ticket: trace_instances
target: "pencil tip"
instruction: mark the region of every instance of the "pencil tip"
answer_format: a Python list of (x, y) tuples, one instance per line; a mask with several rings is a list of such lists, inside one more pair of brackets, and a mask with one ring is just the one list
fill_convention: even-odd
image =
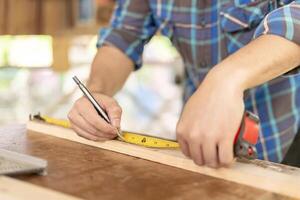
[(74, 80), (76, 84), (80, 84), (80, 80), (76, 77), (78, 76), (74, 76), (73, 79)]

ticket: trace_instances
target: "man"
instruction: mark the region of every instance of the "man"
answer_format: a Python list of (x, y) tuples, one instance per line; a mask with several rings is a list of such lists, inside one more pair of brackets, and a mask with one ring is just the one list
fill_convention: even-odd
[(259, 116), (261, 121), (259, 142), (257, 146), (258, 158), (281, 163), (299, 128), (300, 112), (300, 77), (297, 73), (297, 67), (300, 63), (300, 0), (294, 2), (287, 0), (280, 1), (272, 0), (147, 0), (119, 0), (109, 28), (102, 30), (98, 42), (99, 49), (93, 63), (88, 86), (99, 102), (106, 110), (112, 121), (112, 125), (107, 124), (98, 115), (87, 99), (83, 97), (78, 100), (70, 112), (69, 116), (73, 129), (81, 136), (91, 140), (104, 140), (116, 138), (116, 129), (120, 128), (121, 108), (112, 97), (123, 85), (127, 77), (132, 71), (141, 67), (142, 63), (141, 56), (145, 43), (158, 31), (170, 38), (179, 51), (185, 63), (185, 70), (184, 99), (186, 103), (177, 126), (177, 138), (183, 153), (199, 165), (204, 165), (215, 168), (230, 165), (233, 159), (233, 142), (245, 109), (253, 112)]

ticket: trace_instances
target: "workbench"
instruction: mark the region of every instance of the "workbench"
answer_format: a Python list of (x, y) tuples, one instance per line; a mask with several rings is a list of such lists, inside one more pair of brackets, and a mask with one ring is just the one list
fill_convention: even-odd
[(30, 131), (27, 133), (25, 125), (12, 125), (4, 131), (0, 131), (0, 148), (28, 154), (48, 160), (48, 174), (44, 176), (33, 175), (19, 176), (14, 177), (14, 178), (47, 188), (51, 189), (77, 197), (90, 200), (97, 199), (186, 199), (277, 199), (293, 199), (287, 197), (236, 183), (165, 165), (101, 149)]

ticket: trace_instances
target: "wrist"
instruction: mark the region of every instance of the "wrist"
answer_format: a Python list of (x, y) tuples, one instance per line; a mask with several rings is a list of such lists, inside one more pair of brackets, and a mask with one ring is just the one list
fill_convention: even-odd
[(247, 90), (245, 79), (245, 78), (242, 73), (242, 71), (237, 68), (230, 66), (217, 65), (209, 72), (204, 80), (204, 83), (213, 87), (219, 88), (220, 90), (224, 90), (225, 93), (230, 92), (241, 95)]
[(87, 83), (87, 87), (91, 93), (96, 93), (105, 94), (105, 90), (102, 83), (98, 81), (92, 81), (94, 80), (90, 78)]

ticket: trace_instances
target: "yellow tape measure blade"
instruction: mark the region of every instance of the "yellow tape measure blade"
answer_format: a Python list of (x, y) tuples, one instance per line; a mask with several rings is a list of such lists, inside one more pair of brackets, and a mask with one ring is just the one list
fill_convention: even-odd
[(41, 117), (45, 120), (45, 122), (50, 124), (60, 126), (66, 128), (70, 128), (71, 126), (69, 121), (67, 120), (62, 120), (53, 118), (46, 116)]
[[(121, 139), (125, 142), (142, 146), (146, 147), (157, 148), (179, 148), (179, 144), (177, 142), (159, 138), (143, 135), (135, 133), (123, 131)], [(70, 128), (70, 122), (67, 120), (62, 120), (46, 116), (44, 116), (36, 115), (36, 119), (41, 120), (49, 124), (60, 126), (66, 128)]]
[(179, 144), (177, 142), (163, 139), (154, 137), (137, 134), (128, 132), (123, 132), (123, 136), (126, 142), (142, 146), (156, 148), (179, 148)]

